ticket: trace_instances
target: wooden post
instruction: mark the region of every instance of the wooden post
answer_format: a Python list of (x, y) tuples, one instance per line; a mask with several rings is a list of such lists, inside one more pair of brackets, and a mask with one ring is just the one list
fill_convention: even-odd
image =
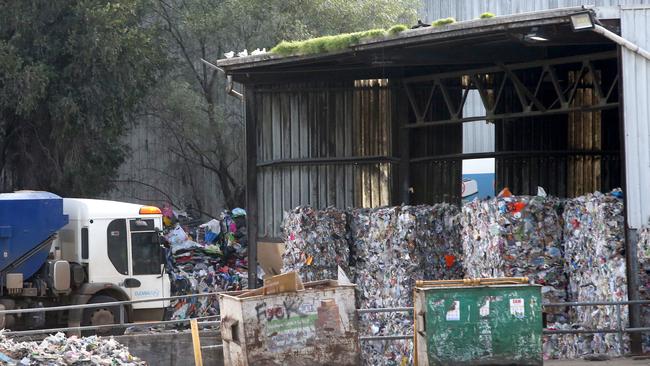
[(200, 338), (197, 320), (195, 319), (190, 320), (192, 340), (194, 352), (195, 366), (202, 366), (202, 358)]
[(410, 130), (405, 127), (407, 123), (409, 116), (408, 100), (405, 88), (403, 84), (395, 88), (396, 109), (393, 122), (396, 126), (397, 130), (397, 149), (400, 159), (398, 177), (399, 175), (399, 191), (398, 199), (393, 201), (396, 204), (411, 204), (411, 182), (410, 159)]

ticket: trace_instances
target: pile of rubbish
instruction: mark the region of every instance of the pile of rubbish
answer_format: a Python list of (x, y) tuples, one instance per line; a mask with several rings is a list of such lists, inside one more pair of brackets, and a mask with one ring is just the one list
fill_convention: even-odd
[(463, 245), (465, 276), (469, 278), (502, 277), (528, 277), (535, 283), (542, 285), (542, 293), (545, 302), (563, 302), (566, 298), (567, 277), (564, 272), (564, 261), (562, 243), (561, 203), (559, 199), (543, 195), (537, 196), (513, 196), (506, 190), (496, 198), (480, 201), (476, 200), (463, 206), (462, 211)]
[[(166, 206), (163, 210), (165, 229), (165, 239), (169, 245), (167, 265), (172, 285), (172, 296), (240, 290), (247, 288), (247, 247), (246, 212), (240, 208), (223, 212), (220, 217), (201, 224), (184, 213), (176, 212)], [(218, 299), (214, 295), (176, 300), (172, 302), (172, 320), (218, 315)]]
[(51, 335), (40, 342), (17, 342), (0, 332), (0, 363), (4, 365), (46, 365), (50, 366), (69, 365), (112, 365), (132, 366), (147, 365), (144, 361), (129, 354), (129, 349), (112, 338), (105, 338), (94, 336), (80, 338), (73, 336), (68, 338), (62, 333)]
[(321, 210), (316, 210), (308, 206), (300, 206), (288, 212), (285, 212), (283, 226), (285, 249), (283, 256), (283, 264), (282, 273), (294, 271), (298, 272), (301, 278), (307, 281), (313, 281), (337, 278), (338, 267), (341, 267), (346, 274), (350, 275), (349, 268), (349, 259), (350, 251), (347, 226), (347, 216), (344, 210), (331, 207)]
[[(621, 190), (616, 190), (606, 194), (598, 192), (566, 200), (564, 212), (564, 234), (566, 271), (569, 275), (568, 301), (624, 301), (628, 300), (627, 293), (625, 248), (625, 235), (622, 194)], [(592, 307), (572, 307), (570, 321), (576, 326), (588, 329), (602, 328), (613, 329), (617, 327), (617, 315), (615, 306), (594, 306)], [(615, 334), (585, 335), (584, 348), (577, 350), (578, 354), (606, 354), (615, 356), (620, 354), (620, 345)], [(622, 324), (627, 324), (628, 319), (627, 308), (622, 311)]]
[[(361, 308), (376, 308), (412, 306), (412, 291), (416, 279), (457, 279), (463, 277), (460, 238), (459, 211), (455, 205), (439, 204), (432, 206), (402, 206), (371, 209), (357, 209), (346, 212), (333, 208), (318, 210), (308, 207), (298, 207), (285, 214), (284, 227), (286, 252), (283, 256), (283, 272), (298, 270), (303, 278), (310, 280), (325, 279), (336, 279), (339, 266), (357, 286), (357, 306)], [(376, 341), (363, 343), (362, 358), (367, 365), (399, 365), (413, 363), (412, 341)], [(363, 314), (360, 319), (362, 335), (390, 335), (411, 333), (413, 325), (411, 314), (391, 313)]]

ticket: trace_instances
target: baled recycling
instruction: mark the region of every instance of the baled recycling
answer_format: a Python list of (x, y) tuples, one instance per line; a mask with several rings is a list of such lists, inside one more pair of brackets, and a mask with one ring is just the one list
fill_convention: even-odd
[[(533, 282), (541, 285), (544, 303), (558, 303), (570, 301), (610, 301), (627, 299), (623, 200), (620, 189), (604, 194), (600, 192), (566, 200), (546, 196), (541, 189), (539, 196), (514, 196), (506, 194), (487, 200), (469, 202), (459, 211), (455, 205), (403, 206), (348, 210), (345, 230), (341, 219), (295, 221), (296, 212), (314, 219), (320, 215), (310, 207), (298, 207), (284, 217), (294, 219), (285, 223), (285, 229), (290, 227), (292, 232), (300, 232), (300, 236), (287, 233), (285, 266), (309, 273), (319, 254), (334, 263), (328, 271), (335, 278), (334, 265), (340, 265), (342, 239), (334, 245), (331, 238), (349, 238), (349, 276), (357, 286), (357, 305), (361, 308), (378, 308), (412, 306), (412, 290), (415, 279), (442, 279), (504, 277), (527, 277)], [(581, 357), (592, 354), (616, 355), (628, 349), (628, 337), (620, 344), (616, 334), (545, 335), (543, 349), (545, 359)], [(616, 328), (616, 314), (614, 307), (545, 307), (549, 329), (573, 329)], [(398, 341), (372, 341), (362, 343), (362, 358), (366, 364), (396, 365), (413, 360), (410, 343)], [(362, 335), (386, 335), (409, 334), (413, 323), (410, 315), (398, 313), (364, 314), (360, 317)], [(638, 243), (641, 298), (649, 298), (650, 268), (650, 227), (640, 230)], [(309, 232), (323, 233), (328, 226), (331, 237), (315, 235), (310, 236)], [(623, 324), (627, 324), (627, 313), (625, 308), (622, 316)], [(326, 211), (344, 213), (329, 207)], [(311, 252), (308, 248), (321, 248)]]
[[(299, 207), (285, 214), (284, 230), (286, 251), (283, 257), (284, 270), (298, 270), (303, 278), (317, 279), (336, 278), (338, 265), (357, 285), (357, 305), (361, 308), (372, 308), (412, 306), (412, 291), (416, 279), (449, 279), (462, 278), (459, 215), (458, 207), (447, 204), (439, 204), (432, 206), (402, 206), (371, 209), (356, 209), (345, 212), (333, 208), (317, 211), (310, 207)], [(412, 361), (412, 343), (406, 341), (364, 342), (362, 358), (367, 365), (383, 364), (396, 365)], [(362, 314), (361, 319), (361, 332), (366, 335), (408, 334), (414, 326), (410, 314)], [(349, 256), (349, 262), (342, 261)]]
[[(639, 298), (642, 300), (650, 300), (650, 222), (638, 231), (637, 254), (639, 261)], [(650, 306), (642, 306), (641, 311), (642, 327), (650, 327)], [(650, 352), (650, 334), (644, 333), (643, 336), (643, 342), (644, 352)]]
[(482, 201), (472, 201), (462, 208), (463, 245), (465, 273), (468, 278), (495, 277), (528, 277), (541, 286), (545, 302), (562, 302), (566, 297), (567, 279), (564, 272), (564, 262), (562, 246), (562, 227), (560, 210), (560, 202), (557, 198), (537, 196), (504, 196)]
[[(195, 220), (191, 220), (183, 214), (178, 214), (167, 208), (164, 212), (166, 228), (165, 238), (169, 244), (168, 269), (172, 284), (172, 296), (181, 295), (240, 290), (247, 288), (247, 245), (245, 211), (240, 208), (222, 213), (219, 220), (214, 219), (206, 223), (201, 224)], [(171, 317), (173, 320), (214, 315), (218, 315), (218, 300), (213, 295), (176, 300), (172, 301), (173, 313)]]
[[(614, 191), (609, 194), (596, 193), (567, 200), (564, 211), (566, 267), (569, 274), (568, 301), (600, 301), (604, 299), (611, 301), (627, 301), (626, 265), (625, 256), (625, 236), (622, 195), (620, 191)], [(587, 329), (600, 328), (614, 329), (617, 325), (616, 309), (612, 306), (598, 306), (594, 307), (576, 307), (572, 309), (572, 322)], [(586, 335), (585, 349), (578, 349), (579, 354), (587, 354), (594, 353), (618, 355), (620, 350), (615, 334), (596, 334), (592, 336)], [(622, 323), (627, 324), (627, 309), (622, 310)]]
[(142, 366), (147, 363), (131, 355), (126, 347), (112, 338), (105, 338), (94, 336), (79, 338), (75, 336), (67, 337), (62, 333), (48, 336), (40, 342), (29, 341), (23, 342), (18, 342), (5, 336), (4, 334), (0, 334), (0, 364), (5, 365), (18, 365), (22, 366), (37, 365), (57, 366), (74, 365)]
[(316, 210), (307, 206), (302, 206), (285, 213), (283, 228), (285, 235), (285, 251), (283, 255), (283, 273), (294, 271), (298, 272), (305, 281), (312, 281), (336, 278), (339, 266), (347, 273), (349, 273), (349, 257), (350, 249), (348, 244), (347, 219), (345, 211), (331, 207), (321, 210)]

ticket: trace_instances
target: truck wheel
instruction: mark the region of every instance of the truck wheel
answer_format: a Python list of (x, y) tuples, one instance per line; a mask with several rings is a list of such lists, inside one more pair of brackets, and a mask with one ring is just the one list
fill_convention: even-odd
[[(82, 326), (96, 326), (114, 324), (119, 324), (119, 306), (107, 306), (105, 307), (84, 309), (83, 316)], [(125, 328), (114, 327), (116, 328), (103, 328), (83, 331), (81, 335), (87, 336), (96, 334), (100, 336), (119, 335), (123, 334), (125, 332)], [(115, 302), (119, 300), (107, 295), (96, 295), (91, 298), (88, 304)], [(127, 323), (127, 318), (123, 320)]]

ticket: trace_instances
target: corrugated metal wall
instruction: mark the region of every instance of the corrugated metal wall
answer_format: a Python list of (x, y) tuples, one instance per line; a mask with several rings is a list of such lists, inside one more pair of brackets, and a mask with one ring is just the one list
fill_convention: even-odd
[(387, 162), (365, 163), (344, 162), (330, 163), (321, 160), (318, 165), (303, 160), (316, 159), (392, 156), (391, 96), (386, 80), (360, 81), (353, 82), (276, 85), (255, 89), (258, 115), (258, 182), (259, 238), (280, 239), (283, 213), (299, 205), (310, 205), (319, 209), (331, 205), (338, 207), (373, 207), (390, 204), (393, 167)]
[(101, 198), (145, 204), (155, 204), (161, 206), (168, 203), (172, 203), (182, 210), (189, 207), (197, 209), (197, 201), (202, 204), (200, 210), (215, 216), (223, 209), (223, 200), (220, 189), (214, 188), (219, 186), (219, 180), (216, 174), (206, 169), (201, 169), (194, 166), (188, 166), (188, 162), (179, 156), (179, 145), (175, 139), (173, 133), (159, 121), (152, 118), (144, 118), (124, 136), (124, 142), (130, 147), (130, 154), (120, 168), (115, 181), (115, 189), (107, 193)]
[(629, 5), (636, 4), (650, 4), (650, 0), (538, 0), (424, 0), (424, 4), (421, 16), (428, 21), (432, 21), (440, 18), (453, 17), (458, 21), (476, 19), (481, 14), (485, 12), (490, 12), (499, 15), (504, 15), (568, 7), (573, 7), (585, 5), (604, 6)]
[[(494, 152), (495, 146), (495, 131), (494, 124), (483, 121), (463, 123), (463, 153), (477, 153)], [(472, 90), (468, 93), (466, 102), (463, 108), (462, 117), (485, 116), (486, 112), (485, 107), (482, 102), (478, 90)]]
[[(628, 223), (631, 228), (638, 228), (650, 220), (650, 62), (626, 49), (622, 49), (622, 77), (623, 83), (625, 144), (626, 188), (627, 198), (626, 202)], [(648, 30), (650, 26), (650, 8), (636, 8), (622, 9), (621, 16), (621, 32), (623, 37), (646, 49), (650, 49), (650, 38)]]

